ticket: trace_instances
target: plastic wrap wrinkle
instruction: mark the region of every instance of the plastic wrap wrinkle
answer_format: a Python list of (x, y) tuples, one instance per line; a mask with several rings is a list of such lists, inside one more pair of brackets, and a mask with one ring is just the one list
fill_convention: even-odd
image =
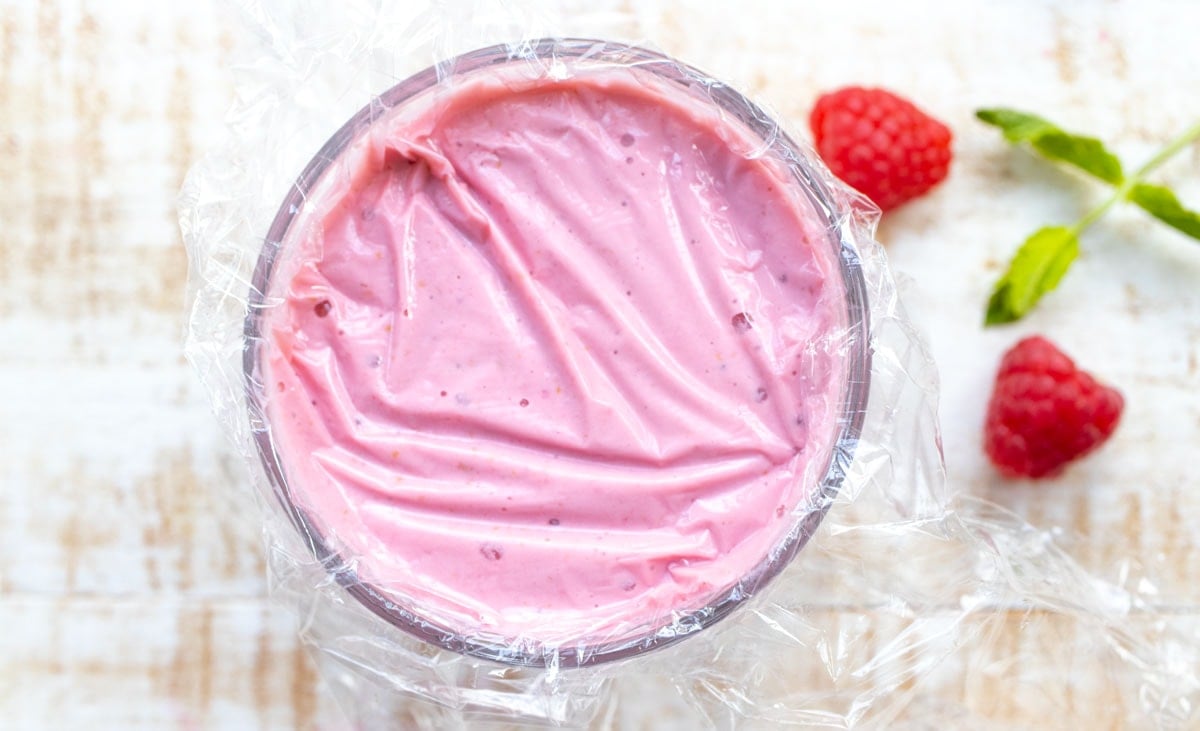
[[(1044, 533), (946, 485), (936, 424), (936, 370), (905, 316), (873, 232), (876, 212), (837, 182), (762, 111), (721, 83), (654, 53), (600, 41), (539, 41), (517, 14), (491, 13), (497, 23), (462, 23), (445, 6), (410, 27), (393, 7), (282, 11), (264, 3), (247, 6), (250, 25), (264, 42), (239, 73), (229, 141), (191, 171), (180, 203), (193, 298), (186, 349), (226, 430), (243, 451), (259, 496), (273, 593), (296, 611), (324, 678), (360, 727), (452, 728), (488, 720), (572, 727), (612, 721), (620, 704), (652, 699), (711, 727), (1021, 728), (1021, 719), (1059, 718), (1072, 664), (1104, 662), (1114, 668), (1108, 687), (1072, 689), (1077, 696), (1122, 704), (1130, 727), (1188, 728), (1200, 698), (1197, 643), (1151, 611), (1140, 594), (1100, 582), (1076, 567)], [(647, 556), (686, 555), (718, 564), (744, 550), (708, 591), (691, 588), (647, 613), (645, 602), (621, 604), (618, 585), (592, 613), (577, 611), (609, 564), (573, 559), (563, 546), (593, 546), (604, 530), (620, 542), (608, 556), (634, 562), (633, 583), (650, 583)], [(631, 246), (606, 259), (590, 238), (557, 253), (535, 241), (555, 212), (584, 211), (554, 224), (559, 246), (567, 229), (648, 237), (654, 226), (612, 223), (624, 214), (678, 211), (657, 234), (640, 281), (625, 286), (605, 269), (628, 272)], [(444, 582), (458, 557), (485, 565), (516, 559), (525, 549), (528, 562), (565, 561), (579, 582), (531, 593), (514, 584), (481, 588), (477, 573)], [(797, 270), (770, 234), (728, 212), (767, 198), (780, 226), (810, 247), (810, 291), (826, 293), (803, 304), (786, 298), (777, 275)], [(562, 138), (545, 133), (555, 118), (531, 103), (522, 140), (495, 138), (486, 152), (458, 153), (453, 140), (483, 139), (521, 111), (522, 93), (559, 93)], [(648, 194), (562, 177), (581, 158), (589, 171), (643, 165), (661, 180), (693, 183)], [(993, 719), (1012, 667), (1037, 660), (1060, 671), (1007, 722)], [(739, 397), (704, 381), (697, 355), (708, 333), (744, 358)], [(415, 585), (390, 532), (400, 525), (445, 547)], [(729, 486), (765, 464), (790, 472), (770, 506), (754, 507)], [(647, 95), (673, 112), (602, 137), (605, 103), (634, 110)], [(462, 79), (487, 62), (514, 70), (495, 101), (479, 105)], [(372, 258), (362, 241), (386, 242), (379, 266), (358, 268), (324, 240), (330, 230), (375, 232), (345, 249)], [(479, 498), (455, 473), (518, 471)], [(532, 472), (584, 503), (548, 506), (526, 480)], [(397, 465), (424, 486), (405, 494), (407, 513), (387, 506)], [(357, 123), (296, 182), (307, 158), (359, 107)], [(712, 575), (688, 561), (661, 572), (696, 588)], [(676, 421), (658, 425), (637, 411), (655, 399), (677, 405)], [(691, 532), (664, 544), (645, 533), (682, 515)], [(473, 380), (450, 384), (454, 358), (467, 354), (482, 363)], [(459, 339), (433, 347), (440, 313), (452, 314)], [(505, 47), (446, 60), (504, 30)], [(501, 506), (512, 532), (499, 542), (484, 535)], [(647, 365), (641, 382), (612, 362), (635, 354)], [(688, 253), (696, 221), (707, 242), (716, 259)], [(432, 284), (456, 306), (432, 308), (419, 298)], [(271, 228), (275, 215), (303, 222), (303, 237)], [(320, 428), (279, 428), (290, 407)], [(532, 608), (548, 605), (579, 622), (548, 622)], [(424, 76), (384, 92), (423, 62), (438, 61)], [(539, 538), (578, 538), (539, 558)], [(381, 217), (328, 205), (369, 200)], [(598, 448), (621, 461), (622, 477), (591, 455)], [(497, 445), (494, 463), (472, 462), (483, 443)], [(337, 488), (318, 494), (298, 484), (314, 477)], [(798, 352), (809, 360), (793, 381), (787, 360)], [(682, 134), (698, 134), (710, 146), (695, 155)], [(763, 196), (767, 180), (788, 186), (788, 196)], [(594, 523), (615, 510), (627, 510), (626, 524)], [(705, 173), (716, 159), (734, 190)], [(356, 516), (331, 511), (379, 500)], [(506, 360), (533, 360), (527, 379)], [(449, 248), (439, 252), (420, 236), (432, 232)], [(587, 511), (588, 479), (603, 488)], [(672, 299), (680, 291), (711, 293), (689, 302)], [(1021, 636), (1004, 620), (1024, 612)], [(868, 355), (869, 374), (846, 365)], [(559, 280), (527, 274), (551, 266)], [(420, 344), (426, 360), (401, 352)], [(634, 335), (615, 343), (613, 327)]]

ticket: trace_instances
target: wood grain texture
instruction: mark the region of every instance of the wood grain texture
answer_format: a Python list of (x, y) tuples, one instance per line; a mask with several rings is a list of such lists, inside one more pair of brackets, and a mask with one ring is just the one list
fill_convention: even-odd
[[(89, 0), (7, 0), (0, 13), (0, 729), (337, 729), (345, 725), (299, 644), (291, 618), (267, 599), (257, 526), (231, 494), (245, 481), (180, 353), (186, 261), (177, 230), (174, 196), (189, 165), (219, 139), (232, 92), (233, 22), (214, 5)], [(1200, 439), (1200, 247), (1130, 211), (1117, 211), (1084, 239), (1085, 254), (1059, 291), (1023, 326), (984, 332), (978, 326), (984, 293), (1017, 243), (1039, 224), (1071, 220), (1101, 194), (1094, 185), (1006, 147), (970, 116), (976, 105), (1026, 106), (1103, 137), (1133, 164), (1200, 115), (1200, 69), (1192, 52), (1200, 5), (1167, 1), (962, 3), (931, 16), (887, 1), (798, 4), (745, 0), (733, 14), (725, 3), (572, 2), (561, 5), (565, 32), (643, 38), (758, 95), (799, 131), (816, 93), (847, 82), (888, 85), (919, 100), (956, 130), (956, 163), (950, 181), (928, 198), (890, 215), (880, 231), (942, 370), (944, 441), (950, 477), (960, 489), (982, 495), (1057, 533), (1068, 552), (1097, 575), (1145, 593), (1179, 637), (1200, 644), (1200, 494), (1190, 459)], [(1121, 705), (1132, 681), (1072, 619), (1009, 613), (982, 619), (976, 648), (899, 687), (907, 705), (881, 702), (861, 718), (913, 729), (934, 709), (962, 708), (1003, 728), (1140, 728), (1137, 710)], [(998, 354), (1019, 334), (1044, 331), (1125, 393), (1130, 408), (1114, 443), (1051, 485), (1005, 484), (993, 478), (977, 446), (984, 398)], [(839, 675), (898, 627), (895, 615), (850, 607), (825, 617), (847, 641), (837, 662), (758, 661), (749, 676), (774, 709), (746, 726), (772, 729), (805, 709), (803, 689), (866, 681)], [(664, 679), (631, 679), (595, 727), (622, 729), (731, 727), (741, 691), (698, 668), (692, 688), (707, 716), (699, 719)], [(1161, 170), (1186, 201), (1200, 202), (1200, 146)], [(1184, 718), (1177, 728), (1200, 728), (1200, 720)]]
[(0, 727), (7, 729), (316, 728), (333, 707), (316, 689), (315, 674), (286, 614), (265, 600), (263, 556), (253, 522), (232, 518), (227, 486), (241, 478), (180, 352), (186, 259), (178, 233), (173, 199), (188, 167), (220, 131), (220, 116), (231, 100), (230, 78), (221, 72), (233, 39), (214, 8), (129, 3), (25, 2), (0, 6), (0, 221), (0, 310), (2, 395), (0, 501)]

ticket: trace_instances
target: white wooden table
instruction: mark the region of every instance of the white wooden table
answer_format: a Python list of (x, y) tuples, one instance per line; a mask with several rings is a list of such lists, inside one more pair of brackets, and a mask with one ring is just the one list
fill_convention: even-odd
[[(290, 616), (266, 600), (262, 552), (254, 525), (230, 515), (229, 488), (246, 481), (180, 354), (186, 260), (178, 235), (173, 198), (190, 163), (222, 134), (222, 116), (232, 97), (228, 61), (237, 28), (221, 10), (202, 3), (129, 3), (94, 0), (0, 1), (0, 729), (336, 729), (343, 724), (295, 639)], [(986, 291), (1017, 242), (1042, 223), (1068, 222), (1100, 196), (1099, 188), (1007, 148), (971, 116), (976, 106), (1006, 104), (1029, 108), (1105, 138), (1133, 164), (1200, 116), (1199, 4), (1181, 1), (947, 3), (925, 15), (904, 2), (844, 2), (630, 3), (594, 0), (587, 14), (571, 14), (569, 31), (643, 38), (754, 93), (800, 130), (817, 92), (850, 82), (887, 85), (912, 97), (955, 129), (957, 157), (950, 180), (933, 195), (891, 215), (880, 231), (942, 370), (944, 442), (950, 478), (957, 488), (992, 499), (1042, 527), (1056, 529), (1065, 548), (1090, 571), (1120, 584), (1147, 576), (1156, 607), (1200, 644), (1200, 484), (1194, 463), (1200, 430), (1200, 246), (1129, 210), (1119, 210), (1085, 236), (1084, 255), (1059, 291), (1020, 327), (985, 331), (978, 327)], [(1126, 418), (1111, 445), (1052, 484), (1015, 487), (993, 477), (978, 448), (985, 398), (999, 352), (1027, 331), (1046, 333), (1127, 395)], [(1008, 728), (1120, 728), (1126, 713), (1104, 694), (1114, 683), (1112, 667), (1076, 665), (1056, 717), (984, 678), (943, 679), (935, 692)], [(608, 724), (618, 728), (693, 728), (675, 705), (623, 704)], [(1194, 147), (1161, 171), (1185, 199), (1200, 206), (1200, 147)], [(1016, 613), (992, 649), (1071, 643), (1071, 629), (1026, 633)], [(1038, 685), (1046, 667), (1008, 667), (1001, 672), (1020, 689)]]

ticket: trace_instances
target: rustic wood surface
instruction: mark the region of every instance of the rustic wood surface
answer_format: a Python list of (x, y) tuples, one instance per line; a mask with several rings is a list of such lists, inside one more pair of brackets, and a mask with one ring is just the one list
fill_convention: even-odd
[[(229, 492), (246, 481), (180, 353), (187, 259), (176, 228), (175, 195), (189, 165), (220, 137), (233, 89), (228, 63), (238, 32), (227, 12), (204, 3), (144, 3), (95, 0), (2, 0), (0, 21), (0, 729), (336, 729), (344, 724), (298, 643), (291, 617), (266, 599), (262, 551), (253, 522), (233, 518)], [(977, 323), (989, 283), (1020, 239), (1042, 223), (1071, 220), (1102, 193), (1097, 187), (1008, 149), (970, 116), (976, 106), (1001, 103), (1028, 107), (1105, 138), (1133, 164), (1200, 116), (1199, 4), (1182, 1), (958, 3), (925, 15), (906, 2), (740, 3), (597, 3), (569, 18), (575, 31), (611, 29), (641, 39), (741, 84), (800, 129), (817, 91), (853, 81), (888, 85), (919, 100), (955, 128), (957, 160), (951, 180), (933, 195), (890, 216), (880, 231), (942, 370), (944, 442), (951, 482), (1055, 531), (1068, 552), (1099, 576), (1143, 591), (1193, 644), (1200, 644), (1200, 490), (1192, 461), (1200, 441), (1200, 246), (1132, 211), (1118, 210), (1084, 238), (1085, 254), (1060, 290), (1021, 327), (984, 332)], [(1039, 486), (1006, 484), (992, 477), (977, 447), (984, 397), (998, 355), (1019, 333), (1047, 332), (1127, 395), (1127, 417), (1111, 445), (1055, 482)], [(1121, 668), (1095, 661), (1075, 626), (1051, 619), (1026, 632), (1027, 615), (998, 616), (973, 660), (983, 675), (943, 670), (931, 677), (933, 695), (1015, 728), (1123, 728), (1130, 717), (1114, 690), (1130, 682)], [(675, 701), (618, 705), (599, 725), (617, 728), (695, 728)], [(1187, 201), (1200, 204), (1200, 147), (1194, 147), (1161, 171)], [(781, 688), (801, 669), (780, 668)], [(1017, 666), (1010, 661), (1024, 653), (1041, 660)], [(871, 612), (847, 607), (848, 621)], [(1200, 728), (1198, 715), (1178, 727)]]

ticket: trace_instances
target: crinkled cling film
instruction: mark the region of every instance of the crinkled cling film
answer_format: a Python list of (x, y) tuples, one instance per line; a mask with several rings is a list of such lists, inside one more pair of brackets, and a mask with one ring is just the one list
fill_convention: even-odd
[[(1040, 650), (1046, 668), (1105, 662), (1116, 668), (1097, 699), (1119, 698), (1129, 724), (1185, 728), (1197, 698), (1196, 648), (1150, 612), (1139, 595), (1085, 575), (1040, 532), (945, 487), (935, 415), (936, 377), (927, 353), (907, 322), (873, 231), (876, 213), (748, 98), (696, 69), (643, 46), (591, 39), (535, 37), (454, 54), (439, 39), (436, 64), (394, 83), (420, 54), (377, 18), (274, 16), (256, 5), (249, 14), (270, 50), (242, 69), (229, 142), (195, 167), (185, 186), (180, 216), (191, 258), (192, 309), (186, 350), (257, 482), (274, 593), (297, 611), (324, 678), (360, 726), (450, 727), (477, 720), (576, 726), (613, 721), (623, 709), (657, 703), (683, 727), (877, 727), (950, 721), (962, 728), (1008, 727), (1070, 711), (1064, 694), (1005, 691), (1003, 667)], [(1024, 650), (998, 641), (1013, 611), (1026, 613), (1025, 630), (1057, 641)], [(1000, 719), (993, 698), (1006, 693), (1023, 704)], [(435, 20), (411, 36), (428, 40), (452, 33)]]
[[(285, 510), (345, 591), (387, 621), (434, 645), (516, 665), (592, 665), (671, 644), (721, 619), (778, 573), (811, 535), (840, 485), (861, 427), (869, 372), (864, 281), (849, 231), (838, 226), (836, 202), (794, 146), (745, 97), (658, 53), (591, 40), (531, 40), (517, 57), (501, 45), (454, 58), (449, 75), (430, 68), (388, 90), (351, 119), (318, 153), (280, 208), (253, 278), (246, 329), (247, 399), (263, 464)], [(330, 434), (344, 416), (328, 405), (355, 411), (353, 434)], [(295, 275), (279, 284), (280, 262), (296, 251)], [(707, 175), (722, 176), (703, 189), (690, 189)], [(348, 510), (362, 513), (347, 521), (327, 516)], [(672, 243), (665, 253), (652, 250), (655, 239)], [(379, 275), (353, 270), (356, 259)], [(518, 340), (514, 353), (497, 340)]]

